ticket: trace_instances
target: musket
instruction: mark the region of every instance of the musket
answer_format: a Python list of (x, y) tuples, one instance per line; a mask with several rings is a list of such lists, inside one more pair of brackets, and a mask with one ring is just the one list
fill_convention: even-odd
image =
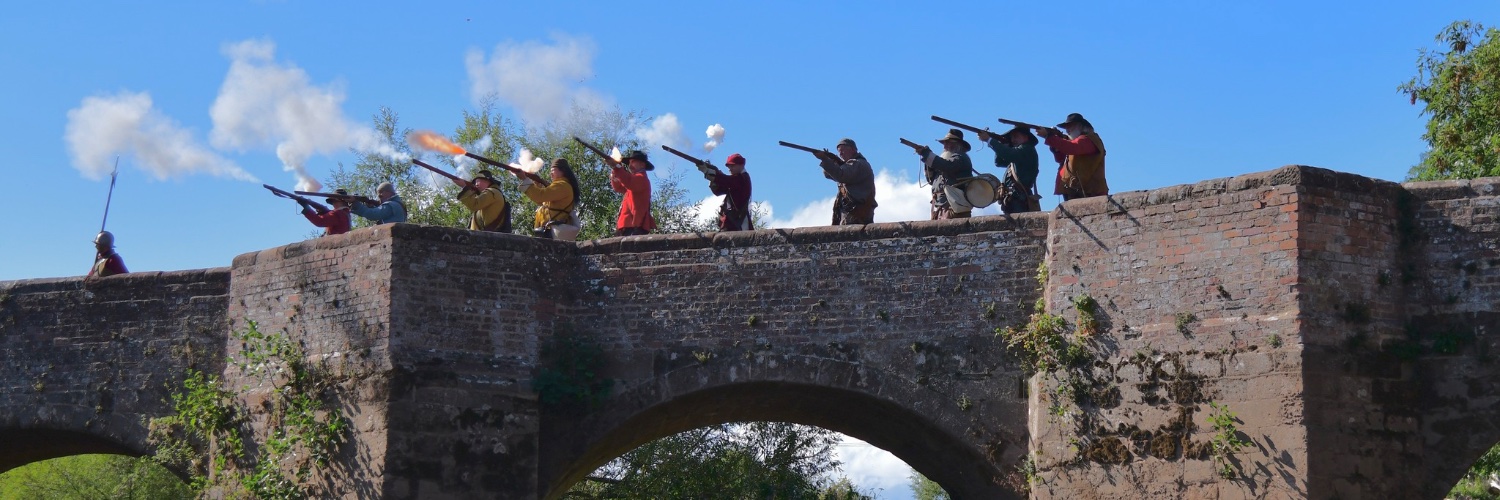
[(784, 141), (778, 141), (779, 145), (790, 148), (808, 152), (813, 154), (816, 157), (821, 160), (826, 158), (836, 162), (840, 161), (837, 155), (825, 149), (817, 149), (797, 144)]
[(381, 202), (367, 197), (356, 195), (317, 192), (295, 191), (298, 195), (322, 197), (328, 199), (340, 199), (350, 201), (356, 201), (371, 206), (378, 206)]
[[(537, 184), (544, 186), (550, 184), (550, 181), (544, 180), (535, 174), (517, 168), (474, 153), (465, 152), (465, 155), (471, 158), (490, 165), (504, 169), (513, 173), (517, 173), (530, 179)], [(434, 170), (434, 168), (428, 165), (421, 165)], [(458, 179), (450, 175), (449, 178)]]
[(940, 123), (946, 124), (953, 127), (972, 132), (977, 134), (982, 133), (994, 136), (1000, 135), (1000, 133), (994, 132), (987, 129), (983, 129), (962, 123), (950, 120), (935, 115), (931, 115), (931, 119)]
[(930, 150), (930, 148), (924, 145), (913, 142), (904, 138), (900, 138), (900, 142), (904, 145), (910, 147), (919, 152), (926, 149)]
[(666, 145), (661, 145), (663, 149), (671, 153), (695, 164), (696, 168), (711, 180), (712, 176), (722, 173), (719, 168), (706, 161), (687, 154), (683, 152)]
[(609, 165), (613, 168), (619, 168), (623, 167), (622, 163), (616, 160), (612, 157), (593, 145), (576, 136), (572, 136), (573, 139), (600, 157)]
[(416, 159), (411, 159), (411, 162), (416, 165), (454, 181), (462, 182), (466, 182), (465, 180), (455, 175), (442, 170), (436, 167)]
[(314, 208), (317, 213), (324, 213), (331, 209), (326, 206), (308, 199), (275, 187), (268, 184), (263, 184), (263, 187), (269, 190), (276, 196), (291, 199), (298, 202), (307, 204)]
[(1023, 122), (1000, 118), (998, 121), (1005, 124), (1039, 130), (1050, 130), (1057, 132), (1058, 130), (1054, 127), (1049, 127)]

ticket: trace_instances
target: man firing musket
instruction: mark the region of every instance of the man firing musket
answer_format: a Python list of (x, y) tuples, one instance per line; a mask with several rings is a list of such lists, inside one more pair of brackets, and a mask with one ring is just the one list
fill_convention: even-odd
[(295, 193), (300, 195), (326, 198), (330, 200), (339, 199), (345, 201), (353, 214), (371, 220), (376, 224), (406, 222), (408, 215), (405, 205), (397, 194), (394, 185), (389, 182), (381, 182), (376, 189), (378, 200), (363, 196), (337, 192), (331, 193), (296, 191)]
[[(499, 187), (499, 183), (490, 170), (478, 170), (473, 180), (465, 180), (431, 165), (413, 158), (412, 163), (445, 177), (461, 188), (457, 196), (458, 201), (473, 212), (470, 222), (469, 230), (511, 233), (511, 206), (505, 198)], [(492, 164), (499, 164), (482, 156), (466, 152), (465, 155)]]
[(877, 206), (873, 171), (871, 165), (858, 150), (855, 142), (848, 138), (843, 138), (836, 144), (837, 156), (826, 150), (820, 150), (780, 140), (779, 145), (812, 153), (820, 161), (819, 166), (823, 169), (825, 177), (838, 183), (838, 192), (833, 209), (832, 225), (859, 224), (873, 223), (874, 210)]
[[(931, 208), (931, 220), (969, 218), (972, 206), (962, 203), (951, 202), (946, 189), (960, 179), (967, 179), (975, 175), (968, 152), (972, 148), (958, 128), (948, 130), (948, 134), (937, 140), (943, 147), (942, 154), (936, 154), (926, 145), (918, 145), (913, 148), (921, 160), (926, 178), (932, 189)], [(903, 143), (911, 142), (903, 139)]]
[(729, 155), (725, 163), (731, 173), (726, 174), (717, 167), (706, 161), (689, 155), (663, 144), (663, 149), (694, 163), (698, 169), (710, 183), (710, 188), (714, 195), (725, 195), (718, 214), (719, 231), (731, 231), (754, 230), (750, 215), (749, 206), (752, 188), (750, 176), (744, 171), (746, 163), (745, 157), (737, 153)]
[[(336, 196), (327, 198), (332, 208), (302, 196), (285, 191), (267, 184), (262, 185), (278, 197), (287, 198), (297, 202), (301, 208), (300, 213), (310, 222), (317, 227), (325, 229), (324, 235), (336, 235), (348, 232), (351, 227), (351, 217), (349, 207), (349, 199)], [(338, 195), (347, 195), (346, 190), (339, 189), (333, 194)]]
[(1064, 201), (1080, 198), (1108, 195), (1109, 191), (1105, 175), (1105, 146), (1091, 124), (1078, 113), (1070, 113), (1058, 127), (1067, 131), (1067, 137), (1063, 136), (1053, 129), (1043, 129), (1041, 134), (1060, 165), (1056, 181), (1055, 193), (1063, 196)]

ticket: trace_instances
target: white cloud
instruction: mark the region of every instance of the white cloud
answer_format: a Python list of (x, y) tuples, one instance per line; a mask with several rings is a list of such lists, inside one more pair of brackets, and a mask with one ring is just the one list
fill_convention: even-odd
[(221, 157), (199, 143), (190, 132), (156, 110), (148, 93), (122, 92), (111, 96), (93, 96), (85, 98), (78, 107), (68, 111), (65, 137), (74, 166), (87, 178), (100, 179), (112, 171), (115, 155), (128, 154), (134, 157), (137, 165), (159, 179), (174, 178), (193, 173), (202, 173), (248, 181), (257, 181), (254, 177), (229, 160)]
[(562, 121), (575, 106), (587, 110), (602, 110), (613, 106), (613, 99), (582, 84), (594, 76), (592, 65), (596, 46), (589, 38), (553, 35), (551, 44), (530, 41), (518, 43), (506, 42), (497, 45), (488, 59), (482, 50), (473, 49), (464, 57), (470, 84), (470, 97), (477, 105), (492, 95), (515, 108), (523, 120), (536, 124)]
[(209, 138), (216, 148), (244, 150), (274, 146), (285, 170), (296, 173), (299, 190), (321, 190), (321, 184), (304, 170), (307, 161), (312, 154), (339, 154), (351, 148), (375, 152), (397, 160), (407, 159), (372, 129), (348, 120), (342, 113), (341, 106), (346, 97), (340, 85), (319, 86), (312, 84), (306, 72), (296, 66), (274, 62), (275, 45), (267, 40), (249, 40), (225, 45), (223, 52), (232, 62), (210, 113), (214, 126)]

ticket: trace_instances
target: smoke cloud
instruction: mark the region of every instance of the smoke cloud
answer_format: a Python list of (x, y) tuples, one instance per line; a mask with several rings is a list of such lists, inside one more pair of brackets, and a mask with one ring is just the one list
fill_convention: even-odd
[(123, 92), (110, 96), (95, 96), (84, 98), (79, 107), (68, 111), (65, 138), (73, 164), (87, 179), (101, 179), (110, 173), (116, 155), (132, 155), (137, 165), (161, 180), (197, 173), (203, 173), (240, 180), (258, 182), (256, 178), (232, 162), (216, 154), (196, 141), (190, 132), (156, 110), (148, 93)]
[(712, 152), (716, 147), (722, 143), (725, 135), (725, 128), (720, 124), (716, 124), (709, 126), (705, 132), (709, 140), (703, 145), (704, 152)]
[(400, 161), (408, 160), (408, 156), (396, 150), (376, 131), (346, 119), (340, 108), (346, 96), (339, 85), (318, 86), (311, 83), (307, 73), (294, 65), (277, 63), (274, 59), (275, 44), (267, 40), (249, 40), (224, 46), (223, 52), (232, 63), (210, 112), (214, 127), (209, 137), (215, 148), (241, 150), (274, 146), (285, 170), (296, 174), (298, 190), (320, 190), (322, 185), (305, 170), (306, 162), (314, 154), (336, 154), (351, 148), (372, 152)]
[(587, 110), (602, 110), (613, 106), (613, 99), (581, 84), (594, 76), (592, 64), (596, 48), (590, 39), (554, 34), (551, 44), (532, 41), (518, 43), (507, 42), (497, 45), (489, 58), (481, 49), (470, 50), (464, 59), (470, 81), (470, 97), (477, 105), (492, 95), (514, 107), (524, 121), (535, 124), (561, 122), (574, 106)]
[(546, 162), (539, 158), (534, 157), (533, 153), (527, 149), (522, 149), (518, 156), (518, 159), (509, 165), (519, 168), (527, 172), (535, 174), (539, 172), (546, 166)]
[(678, 148), (686, 148), (691, 143), (683, 132), (682, 127), (674, 113), (667, 113), (652, 120), (649, 125), (643, 125), (635, 131), (636, 137), (647, 144), (655, 146), (666, 145)]

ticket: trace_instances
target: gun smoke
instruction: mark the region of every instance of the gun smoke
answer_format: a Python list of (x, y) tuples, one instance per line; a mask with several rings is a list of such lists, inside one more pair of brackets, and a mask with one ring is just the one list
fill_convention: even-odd
[(536, 158), (530, 150), (526, 149), (522, 149), (515, 162), (510, 163), (511, 166), (516, 167), (533, 174), (537, 174), (546, 166), (546, 162), (540, 158)]
[(716, 124), (709, 126), (705, 132), (709, 140), (702, 146), (706, 153), (711, 152), (722, 143), (725, 135), (725, 128), (720, 124)]
[(136, 93), (127, 91), (115, 95), (93, 96), (83, 99), (79, 106), (68, 111), (64, 135), (73, 164), (87, 179), (101, 179), (110, 173), (115, 155), (129, 155), (135, 158), (135, 163), (159, 180), (175, 178), (188, 174), (201, 173), (253, 182), (260, 182), (233, 162), (218, 155), (195, 140), (190, 132), (155, 109), (150, 95), (144, 92)]
[(337, 154), (351, 148), (384, 156), (396, 161), (407, 161), (409, 156), (395, 149), (377, 131), (348, 120), (340, 110), (346, 95), (340, 85), (317, 86), (311, 83), (307, 73), (294, 65), (277, 63), (274, 59), (275, 44), (266, 40), (248, 40), (224, 46), (223, 52), (232, 63), (210, 112), (214, 127), (210, 135), (211, 144), (216, 148), (242, 151), (273, 146), (285, 170), (296, 174), (298, 190), (321, 190), (321, 184), (306, 171), (306, 162), (314, 154)]
[(649, 125), (642, 124), (635, 131), (635, 136), (643, 142), (653, 146), (667, 145), (678, 148), (687, 148), (691, 143), (683, 132), (677, 117), (671, 113), (667, 113), (652, 120)]

